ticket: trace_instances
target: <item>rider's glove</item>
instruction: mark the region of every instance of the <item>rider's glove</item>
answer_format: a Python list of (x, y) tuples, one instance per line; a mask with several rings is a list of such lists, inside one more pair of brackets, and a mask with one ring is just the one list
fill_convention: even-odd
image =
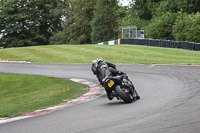
[(119, 74), (122, 75), (124, 74), (125, 76), (126, 73), (120, 71)]

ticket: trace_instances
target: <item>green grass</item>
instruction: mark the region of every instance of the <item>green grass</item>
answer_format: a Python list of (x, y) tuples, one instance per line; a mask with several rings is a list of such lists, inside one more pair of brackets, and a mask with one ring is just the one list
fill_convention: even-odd
[(18, 48), (0, 49), (0, 59), (15, 60), (29, 60), (33, 62), (41, 62), (48, 63), (46, 62), (57, 63), (89, 63), (96, 58), (101, 57), (108, 61), (115, 63), (119, 63), (138, 64), (142, 63), (155, 64), (200, 64), (200, 51), (193, 51), (181, 49), (166, 48), (156, 47), (145, 46), (131, 45), (110, 46), (106, 45), (48, 45), (44, 46), (24, 47)]
[[(77, 97), (88, 91), (88, 86), (70, 81), (69, 79), (41, 76), (30, 75), (14, 74), (10, 74), (0, 73), (0, 117), (7, 117), (19, 115), (28, 112), (34, 111), (38, 109), (42, 109), (51, 106), (56, 105), (69, 100)], [(67, 86), (69, 86), (70, 91), (67, 91)]]
[[(49, 45), (45, 46), (24, 47), (16, 48), (0, 49), (0, 59), (4, 60), (29, 61), (35, 62), (54, 63), (91, 63), (92, 60), (101, 57), (110, 62), (117, 63), (138, 64), (142, 63), (153, 64), (200, 64), (200, 51), (193, 51), (180, 49), (166, 48), (145, 46), (131, 45), (110, 46), (108, 45)], [(8, 117), (17, 115), (55, 105), (74, 98), (80, 96), (88, 90), (88, 87), (84, 85), (75, 83), (67, 79), (51, 77), (28, 75), (10, 74), (0, 73), (0, 117)], [(70, 87), (70, 91), (68, 93), (66, 90), (67, 85)]]

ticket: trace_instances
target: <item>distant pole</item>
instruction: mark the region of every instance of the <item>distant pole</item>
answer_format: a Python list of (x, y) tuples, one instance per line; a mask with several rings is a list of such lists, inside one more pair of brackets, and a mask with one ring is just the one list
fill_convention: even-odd
[(122, 29), (122, 38), (124, 38), (123, 27)]

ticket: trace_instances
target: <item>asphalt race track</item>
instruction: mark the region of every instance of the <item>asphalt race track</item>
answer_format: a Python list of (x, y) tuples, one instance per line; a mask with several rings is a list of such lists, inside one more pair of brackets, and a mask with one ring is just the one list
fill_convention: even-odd
[[(200, 133), (200, 66), (186, 66), (164, 65), (117, 65), (118, 69), (126, 72), (129, 77), (133, 82), (136, 88), (141, 96), (141, 100), (129, 104), (125, 104), (121, 101), (114, 100), (110, 101), (104, 95), (92, 101), (69, 107), (43, 115), (12, 122), (0, 124), (0, 132), (3, 133), (123, 133), (196, 133)], [(63, 77), (76, 78), (82, 78), (93, 82), (97, 82), (96, 78), (92, 73), (90, 69), (90, 64), (51, 64), (33, 63), (29, 64), (21, 63), (0, 63), (0, 72), (11, 73), (15, 73), (32, 74)]]

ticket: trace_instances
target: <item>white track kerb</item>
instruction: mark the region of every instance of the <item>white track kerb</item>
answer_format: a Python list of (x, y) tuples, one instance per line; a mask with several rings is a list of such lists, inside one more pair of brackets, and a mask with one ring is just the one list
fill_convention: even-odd
[(0, 62), (9, 62), (14, 63), (12, 62), (17, 63), (31, 63), (31, 61), (15, 61), (5, 60), (1, 60), (0, 58)]
[(14, 121), (23, 119), (40, 115), (49, 113), (50, 112), (61, 109), (65, 107), (74, 105), (79, 104), (90, 101), (91, 100), (95, 99), (101, 96), (106, 93), (105, 92), (104, 89), (97, 84), (86, 80), (84, 79), (73, 79), (75, 78), (71, 79), (72, 81), (88, 85), (90, 88), (90, 90), (88, 92), (81, 96), (77, 98), (72, 100), (65, 103), (60, 104), (55, 106), (40, 110), (37, 110), (33, 112), (22, 114), (22, 115), (10, 118), (7, 118), (0, 120), (0, 124), (1, 124)]

